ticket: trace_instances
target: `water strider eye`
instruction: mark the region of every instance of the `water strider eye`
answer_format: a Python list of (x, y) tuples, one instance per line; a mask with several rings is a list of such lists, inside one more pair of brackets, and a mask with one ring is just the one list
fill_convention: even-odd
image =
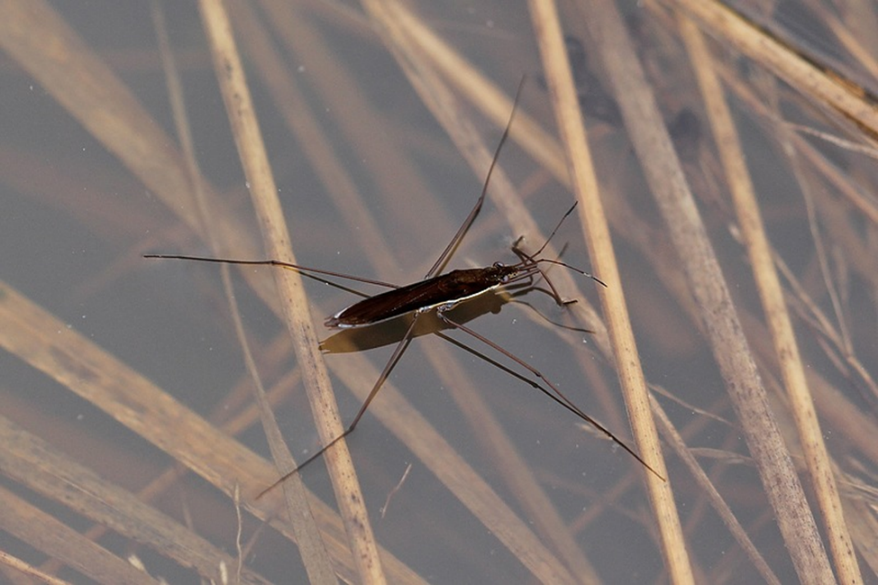
[(501, 262), (494, 262), (492, 266), (495, 268), (504, 268), (505, 266), (505, 264)]

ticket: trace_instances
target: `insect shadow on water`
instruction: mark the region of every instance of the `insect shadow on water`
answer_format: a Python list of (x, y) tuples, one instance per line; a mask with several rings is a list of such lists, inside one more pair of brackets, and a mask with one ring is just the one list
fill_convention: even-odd
[(540, 391), (561, 406), (601, 432), (658, 477), (665, 480), (631, 448), (600, 423), (584, 412), (570, 400), (538, 369), (466, 325), (460, 320), (452, 319), (449, 312), (459, 305), (500, 288), (519, 287), (529, 290), (534, 289), (538, 278), (548, 284), (548, 292), (559, 306), (566, 306), (577, 301), (562, 298), (542, 267), (556, 265), (569, 269), (606, 286), (601, 280), (587, 272), (559, 260), (539, 257), (576, 205), (570, 207), (538, 250), (530, 255), (519, 247), (523, 238), (516, 240), (511, 249), (520, 261), (513, 264), (494, 263), (486, 267), (443, 271), (481, 210), (486, 197), (488, 185), (502, 148), (508, 137), (523, 84), (523, 79), (515, 98), (512, 111), (491, 163), (479, 198), (459, 229), (422, 280), (405, 286), (274, 260), (238, 260), (175, 254), (146, 254), (143, 258), (185, 260), (227, 264), (273, 266), (295, 270), (308, 277), (347, 290), (352, 290), (322, 277), (340, 278), (388, 288), (386, 292), (364, 298), (327, 318), (324, 326), (335, 329), (355, 329), (368, 327), (406, 316), (410, 317), (410, 322), (360, 409), (345, 431), (318, 450), (294, 469), (286, 473), (257, 495), (258, 499), (318, 458), (340, 441), (352, 433), (418, 331), (416, 327), (424, 316), (433, 315), (443, 327), (460, 331), (484, 344), (529, 372), (535, 379), (530, 379), (523, 375), (436, 330), (431, 332), (480, 357)]

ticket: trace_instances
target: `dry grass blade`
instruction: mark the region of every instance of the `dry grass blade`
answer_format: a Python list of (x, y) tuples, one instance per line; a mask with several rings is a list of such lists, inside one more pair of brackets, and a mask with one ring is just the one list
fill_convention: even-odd
[[(592, 161), (587, 142), (556, 8), (552, 2), (530, 2), (530, 8), (557, 117), (577, 197), (582, 204), (579, 210), (583, 222), (587, 227), (587, 242), (596, 272), (609, 285), (601, 291), (602, 305), (609, 324), (608, 328), (623, 391), (637, 446), (645, 461), (663, 477), (667, 475), (650, 409), (644, 374), (641, 368), (615, 255)], [(694, 582), (678, 516), (669, 483), (644, 471), (654, 513), (660, 531), (666, 563), (675, 583)]]
[[(203, 0), (200, 5), (211, 46), (218, 78), (262, 232), (268, 257), (290, 263), (296, 262), (274, 181), (227, 13), (220, 1)], [(293, 271), (277, 270), (273, 272), (286, 319), (322, 442), (328, 443), (340, 435), (343, 431), (326, 369), (319, 350), (300, 276)], [(342, 441), (325, 455), (360, 577), (364, 583), (384, 583), (385, 579), (364, 501), (348, 450)]]
[[(213, 231), (208, 202), (200, 178), (202, 174), (195, 155), (195, 147), (184, 98), (183, 85), (171, 46), (163, 11), (159, 2), (154, 2), (153, 13), (174, 116), (175, 124), (181, 143), (199, 216), (202, 233), (206, 235), (214, 255), (221, 256), (223, 252), (221, 242)], [(331, 584), (336, 582), (332, 565), (313, 515), (308, 507), (305, 488), (297, 476), (284, 487), (289, 520), (293, 527), (297, 543), (311, 583)], [(292, 469), (297, 465), (287, 448), (266, 395), (259, 372), (251, 351), (235, 296), (229, 266), (224, 264), (221, 268), (223, 288), (247, 369), (253, 383), (253, 392), (261, 419), (275, 462), (279, 469)], [(236, 510), (240, 516), (239, 493), (237, 489), (235, 493)], [(239, 575), (243, 560), (239, 555)]]
[[(0, 291), (0, 346), (106, 412), (113, 418), (205, 479), (230, 497), (239, 483), (247, 494), (256, 493), (276, 479), (276, 469), (237, 442), (215, 428), (131, 369), (20, 295), (17, 291), (5, 285)], [(336, 514), (316, 498), (312, 498), (311, 505), (340, 574), (354, 574), (354, 567), (342, 525)], [(292, 529), (285, 523), (271, 517), (278, 501), (267, 497), (263, 508), (248, 498), (243, 505), (251, 513), (264, 520), (271, 519), (273, 525), (287, 535), (292, 535)], [(411, 581), (415, 576), (390, 555), (383, 555), (393, 580)]]
[(40, 581), (48, 585), (68, 585), (69, 581), (56, 578), (49, 574), (36, 568), (21, 560), (5, 552), (0, 551), (0, 564), (1, 564), (22, 574)]
[(0, 503), (3, 507), (3, 529), (51, 557), (60, 559), (83, 574), (93, 579), (109, 582), (155, 585), (158, 581), (119, 557), (93, 542), (82, 537), (74, 530), (39, 508), (5, 488), (0, 488)]
[(878, 140), (878, 108), (862, 95), (855, 92), (840, 77), (830, 75), (766, 34), (741, 16), (719, 2), (695, 0), (674, 0), (666, 3), (676, 6), (694, 18), (708, 33), (717, 35), (742, 53), (758, 62), (801, 92), (812, 97), (815, 102), (830, 105), (869, 134), (873, 142)]
[[(156, 3), (154, 11), (160, 47), (165, 67), (177, 131), (182, 143), (203, 232), (208, 238), (211, 250), (218, 256), (222, 255), (221, 244), (211, 228), (209, 206), (199, 180), (201, 172), (196, 159), (194, 145), (183, 96), (182, 85), (167, 35), (166, 27), (160, 5)], [(294, 530), (297, 543), (311, 583), (336, 583), (334, 571), (314, 518), (308, 507), (305, 488), (297, 476), (284, 486), (288, 518)], [(223, 287), (246, 366), (251, 378), (257, 407), (275, 462), (279, 469), (292, 469), (296, 464), (285, 444), (265, 392), (257, 366), (251, 352), (235, 297), (229, 266), (223, 265), (221, 269)], [(239, 541), (241, 532), (240, 519), (239, 490), (235, 490), (235, 505), (239, 520)], [(239, 553), (237, 574), (240, 574), (243, 561)]]
[(602, 48), (602, 56), (646, 176), (682, 262), (689, 285), (704, 317), (713, 353), (721, 369), (752, 454), (757, 461), (767, 494), (778, 515), (780, 527), (793, 558), (799, 577), (807, 583), (829, 582), (833, 576), (795, 470), (782, 439), (748, 344), (708, 237), (654, 99), (621, 22), (606, 3), (601, 3), (606, 10), (597, 10), (589, 28)]
[[(194, 568), (203, 578), (220, 582), (220, 564), (234, 567), (237, 560), (223, 552), (128, 492), (101, 479), (90, 470), (74, 462), (48, 444), (7, 419), (0, 417), (0, 434), (6, 447), (2, 452), (2, 466), (5, 472), (20, 482), (54, 500), (63, 501), (67, 507), (109, 528), (115, 532), (163, 553), (185, 566)], [(251, 571), (246, 569), (242, 574), (241, 583), (268, 583)], [(99, 567), (107, 567), (107, 563), (91, 560), (94, 571)], [(89, 541), (85, 536), (77, 536), (76, 542)], [(76, 551), (78, 545), (70, 548)]]
[(766, 583), (774, 585), (780, 585), (780, 581), (771, 569), (735, 516), (733, 511), (719, 493), (704, 470), (689, 450), (684, 440), (679, 434), (658, 402), (651, 398), (652, 407), (656, 417), (658, 428), (670, 446), (685, 463), (710, 500), (712, 504)]
[(681, 31), (690, 53), (707, 107), (713, 132), (731, 190), (738, 216), (769, 324), (806, 460), (837, 570), (842, 583), (862, 583), (853, 546), (845, 524), (841, 501), (814, 404), (807, 385), (805, 372), (770, 247), (739, 137), (712, 63), (712, 59), (702, 35), (692, 21), (685, 17), (680, 20)]

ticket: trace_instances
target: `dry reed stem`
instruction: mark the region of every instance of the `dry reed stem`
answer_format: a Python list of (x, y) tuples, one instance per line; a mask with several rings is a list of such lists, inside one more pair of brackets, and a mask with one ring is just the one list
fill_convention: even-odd
[[(190, 530), (139, 499), (129, 492), (106, 481), (89, 469), (72, 461), (69, 457), (38, 437), (29, 433), (8, 419), (0, 417), (0, 432), (5, 448), (0, 451), (0, 463), (5, 472), (48, 498), (62, 502), (69, 508), (123, 536), (160, 552), (183, 566), (192, 568), (203, 578), (218, 581), (220, 563), (235, 567), (236, 560)], [(268, 583), (247, 568), (242, 573), (244, 583)], [(88, 547), (95, 542), (78, 533), (75, 541)], [(49, 550), (45, 550), (51, 556), (56, 556)]]
[[(498, 116), (497, 112), (510, 112), (511, 100), (503, 95), (465, 60), (458, 55), (429, 28), (418, 16), (397, 3), (392, 5), (394, 20), (405, 34), (408, 49), (404, 52), (417, 72), (408, 75), (424, 101), (447, 131), (478, 177), (484, 174), (489, 153), (471, 127), (464, 122), (465, 114), (461, 111), (456, 98), (438, 81), (424, 81), (434, 75), (430, 72), (435, 68), (442, 72), (459, 91), (502, 127), (508, 118)], [(543, 238), (536, 223), (502, 170), (502, 164), (495, 169), (489, 193), (501, 214), (507, 221), (513, 233), (526, 234), (530, 241), (539, 241)], [(611, 356), (606, 330), (596, 311), (581, 290), (582, 281), (566, 271), (555, 271), (553, 281), (563, 297), (579, 299), (578, 303), (567, 308), (588, 329), (594, 332), (594, 342), (604, 356)], [(525, 111), (519, 108), (509, 136), (515, 140), (534, 158), (545, 163), (546, 158), (561, 152), (560, 145), (548, 138), (543, 130), (530, 121)], [(557, 550), (567, 557), (568, 567), (583, 566), (566, 535), (556, 527), (549, 526), (556, 521), (546, 511), (536, 516), (542, 534), (551, 533)], [(539, 493), (538, 485), (531, 483), (529, 490), (520, 485), (515, 492), (528, 510), (546, 500)], [(618, 418), (614, 397), (606, 392), (598, 392), (605, 410), (612, 415), (613, 428), (620, 428), (615, 423)], [(570, 184), (559, 157), (555, 156), (548, 168), (561, 184)], [(582, 339), (559, 330), (558, 337), (566, 339), (573, 349), (579, 351)], [(506, 440), (496, 434), (480, 433), (487, 442), (499, 445)], [(507, 475), (516, 475), (515, 458), (509, 458), (503, 467)], [(527, 314), (538, 323), (544, 325), (536, 315)], [(429, 66), (419, 64), (422, 58), (429, 61)], [(582, 568), (574, 573), (587, 575)], [(556, 254), (550, 247), (545, 254)]]
[[(845, 515), (849, 520), (852, 535), (857, 543), (857, 549), (873, 573), (878, 574), (878, 540), (874, 537), (878, 532), (878, 524), (874, 511), (874, 503), (869, 503), (866, 498), (861, 497), (860, 494), (854, 495), (849, 492), (844, 494)], [(874, 496), (874, 487), (872, 495)]]
[[(473, 73), (473, 67), (457, 55), (443, 42), (415, 15), (397, 5), (394, 12), (402, 30), (406, 31), (415, 47), (419, 47), (433, 66), (445, 73), (455, 86), (490, 117), (496, 118), (495, 111), (507, 111), (511, 106), (510, 100), (498, 94), (493, 85), (478, 74)], [(578, 298), (580, 302), (567, 309), (578, 314), (585, 326), (594, 331), (595, 342), (601, 352), (611, 360), (611, 352), (605, 327), (590, 304), (585, 301), (579, 288), (580, 284), (564, 271), (553, 273), (553, 280), (563, 295)], [(528, 217), (529, 212), (522, 205), (518, 197), (510, 196), (512, 188), (499, 168), (492, 180), (492, 193), (500, 210), (517, 233), (526, 233), (530, 237), (537, 225)], [(479, 173), (484, 163), (483, 149), (469, 148), (466, 129), (457, 129), (459, 116), (443, 116), (441, 107), (433, 107), (434, 111), (471, 164), (475, 172)], [(511, 137), (517, 140), (533, 156), (532, 145), (546, 143), (542, 130), (533, 137), (528, 126), (519, 132), (515, 132), (522, 118), (527, 119), (525, 112), (519, 111), (512, 127)], [(608, 412), (615, 415), (614, 402), (609, 393), (598, 392), (599, 396), (607, 398), (602, 403)], [(562, 331), (559, 336), (567, 339), (573, 349), (581, 344), (581, 339)], [(548, 141), (548, 149), (543, 154), (560, 152), (560, 147), (553, 141)], [(441, 90), (430, 84), (428, 89), (421, 93), (428, 95), (427, 101)], [(566, 172), (556, 179), (563, 184), (569, 184)], [(549, 169), (554, 173), (560, 168), (556, 159)], [(453, 98), (447, 96), (442, 103), (452, 102)], [(498, 191), (504, 195), (499, 197), (494, 191)], [(604, 385), (592, 386), (599, 389)], [(532, 236), (536, 241), (540, 236)], [(542, 325), (546, 324), (536, 319)]]
[[(181, 476), (185, 475), (187, 470), (183, 465), (175, 464), (169, 467), (136, 492), (136, 499), (141, 502), (150, 502), (156, 499), (177, 483)], [(230, 437), (234, 437), (250, 427), (259, 415), (256, 404), (251, 404), (245, 407), (232, 418), (222, 421), (221, 430)], [(273, 406), (293, 388), (297, 386), (299, 379), (298, 370), (293, 370), (278, 381), (268, 392), (268, 399)], [(97, 542), (109, 529), (103, 524), (96, 524), (92, 528), (82, 533), (85, 537)], [(235, 411), (232, 407), (225, 408), (226, 404), (220, 403), (210, 418), (214, 423), (229, 411)], [(279, 339), (285, 356), (289, 350), (289, 344), (288, 337), (285, 333)], [(42, 567), (51, 572), (49, 568), (52, 564), (51, 560)], [(251, 384), (248, 379), (247, 386)]]
[(697, 21), (704, 31), (731, 45), (741, 53), (759, 63), (803, 94), (810, 97), (814, 102), (831, 106), (869, 135), (873, 143), (878, 139), (878, 109), (863, 96), (856, 93), (840, 79), (830, 75), (760, 30), (741, 16), (715, 0), (660, 0), (665, 4), (680, 9)]
[[(873, 224), (878, 225), (878, 204), (869, 194), (852, 183), (847, 175), (823, 155), (808, 138), (797, 133), (793, 137), (793, 144), (800, 155), (827, 181), (859, 212)], [(742, 100), (759, 117), (777, 121), (777, 114), (769, 110), (765, 103), (754, 92), (750, 87), (740, 81), (738, 77), (721, 63), (716, 63), (723, 80), (738, 99)], [(861, 270), (864, 278), (874, 280), (878, 278), (871, 270)], [(850, 262), (861, 263), (860, 254), (850, 254)], [(867, 149), (874, 152), (874, 148)]]
[(700, 32), (691, 20), (682, 16), (679, 20), (681, 33), (687, 46), (706, 105), (709, 120), (730, 188), (765, 313), (767, 317), (782, 374), (812, 482), (840, 581), (853, 584), (862, 582), (853, 546), (845, 524), (841, 502), (814, 405), (807, 386), (804, 369), (769, 244), (738, 134), (713, 66), (713, 60)]
[(832, 572), (795, 470), (785, 447), (754, 361), (717, 261), (651, 92), (627, 38), (627, 33), (618, 18), (610, 16), (611, 10), (593, 10), (589, 24), (591, 32), (600, 45), (602, 57), (644, 172), (682, 262), (687, 280), (705, 321), (713, 354), (719, 365), (752, 455), (757, 462), (768, 498), (779, 519), (779, 525), (799, 576), (805, 583), (823, 583), (832, 579)]
[[(153, 2), (153, 12), (163, 65), (166, 75), (175, 124), (182, 148), (202, 229), (215, 256), (221, 257), (223, 253), (222, 245), (212, 228), (207, 197), (200, 181), (201, 171), (197, 162), (191, 130), (184, 100), (183, 87), (170, 45), (160, 3)], [(330, 585), (337, 582), (328, 552), (320, 537), (319, 529), (308, 507), (307, 494), (300, 477), (296, 476), (284, 485), (289, 520), (293, 528), (297, 544), (310, 582)], [(220, 267), (223, 288), (247, 369), (252, 381), (254, 395), (264, 430), (276, 465), (281, 469), (293, 469), (296, 465), (284, 441), (263, 387), (259, 373), (245, 334), (242, 320), (234, 294), (230, 266), (225, 264)], [(236, 489), (235, 496), (237, 501), (240, 493)], [(238, 558), (239, 572), (242, 559)], [(240, 516), (240, 508), (236, 504), (236, 509)]]
[[(264, 243), (268, 257), (291, 263), (296, 263), (287, 229), (239, 56), (235, 44), (227, 14), (220, 0), (202, 0), (200, 7), (213, 54), (217, 75), (263, 235)], [(284, 315), (301, 369), (319, 434), (324, 444), (329, 443), (343, 432), (330, 382), (318, 345), (299, 274), (293, 271), (275, 270), (274, 274), (279, 296), (283, 302)], [(386, 582), (374, 537), (349, 451), (343, 441), (326, 453), (326, 460), (341, 513), (349, 537), (355, 563), (363, 583), (378, 584)]]
[[(839, 192), (843, 199), (873, 224), (878, 224), (878, 207), (873, 199), (812, 145), (805, 137), (796, 134), (788, 138), (796, 152), (807, 160), (807, 168), (821, 180), (825, 181)], [(862, 380), (875, 394), (875, 384), (868, 372), (849, 350), (842, 336), (815, 304), (810, 302), (793, 275), (785, 267), (781, 259), (776, 256), (775, 261), (791, 285), (794, 294), (809, 307), (810, 314), (802, 316), (836, 345), (844, 360), (862, 376)], [(875, 286), (877, 277), (871, 262), (871, 255), (858, 238), (853, 236), (850, 229), (835, 230), (835, 243), (846, 251), (846, 261), (854, 266), (859, 276)], [(773, 123), (777, 123), (777, 115), (769, 110), (762, 100), (725, 68), (721, 68), (723, 80), (736, 96), (759, 116)], [(842, 206), (836, 204), (837, 200), (824, 197), (817, 198), (821, 214), (831, 224)], [(842, 424), (835, 427), (855, 443), (861, 443), (860, 437), (854, 436), (851, 426)], [(817, 190), (818, 195), (823, 190)]]
[[(220, 431), (124, 364), (81, 335), (50, 315), (7, 285), (3, 284), (0, 293), (0, 346), (98, 408), (145, 440), (151, 443), (231, 497), (237, 483), (245, 493), (257, 493), (278, 476), (275, 468), (236, 441)], [(318, 498), (312, 496), (311, 507), (322, 529), (323, 537), (336, 563), (336, 571), (349, 577), (355, 570), (343, 525), (337, 514)], [(263, 502), (244, 500), (244, 507), (257, 517), (270, 520), (271, 524), (285, 535), (292, 538), (292, 527), (272, 516), (279, 500), (268, 493)], [(394, 582), (417, 582), (418, 576), (385, 551), (382, 557)]]
[[(17, 572), (27, 576), (38, 580), (49, 585), (69, 585), (69, 581), (64, 580), (57, 578), (46, 572), (42, 571), (18, 558), (3, 551), (0, 551), (0, 564)], [(15, 581), (15, 576), (10, 577)]]
[[(274, 97), (290, 128), (297, 135), (309, 154), (309, 160), (318, 171), (326, 186), (326, 191), (332, 194), (334, 203), (352, 227), (352, 231), (361, 237), (363, 249), (371, 251), (370, 258), (378, 259), (377, 266), (379, 274), (389, 274), (394, 266), (393, 257), (375, 225), (371, 212), (362, 201), (353, 182), (329, 145), (323, 137), (322, 132), (290, 77), (287, 69), (280, 64), (280, 58), (265, 39), (271, 36), (257, 29), (259, 24), (253, 13), (240, 3), (234, 6), (236, 27), (242, 27), (242, 36)], [(311, 29), (291, 12), (292, 7), (286, 4), (265, 3), (280, 36), (296, 48), (312, 53), (320, 51), (322, 44)], [(336, 71), (340, 66), (328, 62), (329, 56), (325, 54), (320, 60), (320, 67), (329, 77), (337, 80), (344, 76)], [(354, 92), (340, 92), (348, 100), (354, 100)], [(364, 102), (360, 108), (347, 108), (364, 112), (368, 108)]]
[[(624, 397), (638, 450), (645, 461), (663, 477), (667, 475), (650, 409), (647, 390), (628, 314), (623, 288), (590, 154), (556, 7), (552, 1), (532, 0), (529, 5), (562, 140), (566, 149), (568, 164), (577, 198), (580, 202), (579, 213), (586, 230), (586, 240), (596, 273), (608, 284), (600, 293), (603, 310), (609, 324), (608, 328)], [(672, 582), (683, 584), (694, 581), (670, 484), (643, 470), (660, 537), (665, 560)], [(612, 7), (605, 7), (607, 13)]]
[[(397, 13), (403, 16), (404, 30), (417, 32), (415, 37), (415, 32), (411, 33), (419, 45), (430, 51), (429, 55), (435, 63), (445, 64), (439, 67), (453, 78), (458, 86), (464, 86), (470, 83), (475, 83), (480, 86), (487, 86), (484, 82), (479, 83), (479, 78), (466, 73), (463, 78), (459, 79), (458, 71), (468, 71), (472, 69), (463, 62), (448, 57), (446, 48), (441, 42), (432, 40), (428, 43), (422, 42), (426, 35), (429, 39), (429, 34), (423, 33), (426, 29), (418, 19), (400, 7)], [(473, 101), (481, 104), (485, 103), (485, 99), (472, 97)], [(496, 108), (485, 106), (486, 111), (492, 111)], [(448, 62), (456, 63), (454, 67), (447, 66)], [(431, 93), (436, 93), (434, 88)], [(472, 89), (470, 93), (476, 93)], [(599, 335), (599, 340), (603, 336)]]
[(720, 494), (712, 481), (691, 451), (686, 443), (674, 427), (664, 410), (656, 399), (651, 396), (651, 405), (657, 421), (657, 425), (665, 440), (681, 459), (706, 495), (713, 507), (766, 583), (780, 585), (780, 582), (752, 541), (732, 510)]
[(6, 489), (0, 486), (0, 505), (3, 509), (3, 519), (4, 529), (35, 548), (62, 560), (80, 573), (97, 581), (149, 585), (157, 585), (159, 582), (141, 570), (95, 543), (83, 538), (74, 530), (51, 515)]

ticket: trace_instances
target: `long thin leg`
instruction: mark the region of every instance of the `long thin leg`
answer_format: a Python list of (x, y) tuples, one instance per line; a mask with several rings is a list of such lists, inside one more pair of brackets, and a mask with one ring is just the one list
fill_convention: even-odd
[(337, 443), (352, 433), (386, 380), (399, 361), (411, 342), (414, 329), (420, 313), (414, 312), (412, 322), (404, 336), (396, 346), (392, 354), (363, 404), (351, 423), (342, 434), (333, 439), (299, 465), (294, 469), (286, 473), (258, 494), (256, 499), (260, 498), (290, 477), (299, 472), (306, 466), (321, 456)]
[[(309, 273), (320, 274), (379, 286), (392, 289), (400, 287), (397, 285), (372, 279), (358, 277), (336, 272), (307, 267), (271, 259), (263, 260), (252, 260), (228, 259), (198, 256), (173, 254), (144, 254), (142, 258), (155, 259), (166, 259), (195, 261), (213, 263), (258, 266), (276, 266), (296, 271), (307, 277), (314, 278), (323, 283), (341, 288), (345, 290), (351, 290), (336, 283), (318, 278)], [(362, 293), (351, 291), (361, 295)]]
[(545, 375), (522, 359), (480, 334), (466, 326), (452, 320), (441, 311), (437, 311), (437, 316), (445, 323), (471, 336), (500, 353), (529, 371), (549, 387), (551, 392), (539, 385), (535, 386), (554, 401), (603, 433), (611, 440), (621, 447), (655, 475), (663, 481), (666, 480), (649, 465), (632, 449), (601, 424), (581, 410), (558, 389)]
[(513, 252), (517, 254), (523, 261), (531, 263), (527, 268), (528, 269), (510, 282), (515, 282), (519, 280), (529, 280), (532, 287), (535, 283), (535, 275), (538, 273), (543, 281), (544, 280), (551, 290), (552, 296), (558, 306), (566, 306), (577, 302), (577, 299), (563, 299), (546, 273), (540, 268), (535, 260), (520, 250), (513, 248)]
[[(460, 349), (467, 352), (493, 366), (526, 384), (544, 393), (551, 393), (551, 391), (542, 387), (538, 381), (528, 377), (521, 373), (514, 370), (509, 366), (483, 353), (444, 333), (436, 331), (434, 334), (450, 344), (454, 345)], [(554, 396), (550, 396), (554, 400), (558, 401)]]
[(433, 276), (442, 271), (446, 264), (457, 248), (479, 213), (483, 205), (492, 173), (496, 165), (501, 150), (508, 137), (525, 79), (524, 75), (520, 82), (515, 96), (511, 113), (503, 134), (499, 142), (487, 174), (480, 196), (475, 205), (454, 236), (426, 275), (425, 279)]

